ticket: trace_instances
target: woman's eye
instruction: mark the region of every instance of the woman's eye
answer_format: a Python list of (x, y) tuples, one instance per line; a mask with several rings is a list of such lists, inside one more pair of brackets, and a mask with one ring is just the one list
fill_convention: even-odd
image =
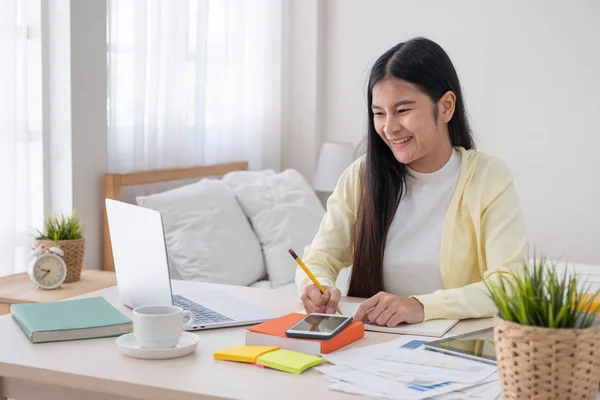
[(397, 111), (399, 112), (397, 113), (402, 114), (406, 112), (410, 110), (407, 109), (401, 109)]
[(375, 117), (376, 116), (381, 116), (385, 114), (382, 112), (374, 112)]

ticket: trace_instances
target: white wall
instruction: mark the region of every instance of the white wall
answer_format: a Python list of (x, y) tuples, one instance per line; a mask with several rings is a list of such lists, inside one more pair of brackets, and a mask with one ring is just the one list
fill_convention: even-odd
[(360, 142), (365, 131), (366, 105), (365, 88), (369, 67), (381, 53), (398, 42), (417, 35), (427, 36), (442, 45), (453, 60), (463, 86), (479, 149), (500, 157), (515, 171), (517, 187), (525, 214), (532, 245), (554, 257), (562, 256), (572, 261), (600, 263), (600, 132), (597, 120), (600, 113), (600, 2), (592, 0), (584, 1), (544, 0), (489, 2), (472, 1), (328, 0), (323, 2), (323, 30), (319, 38), (323, 47), (321, 87), (318, 95), (322, 97), (320, 115), (324, 139)]
[(103, 187), (102, 178), (108, 166), (106, 122), (107, 118), (106, 98), (107, 84), (106, 61), (106, 1), (83, 2), (78, 0), (54, 0), (50, 2), (43, 2), (43, 26), (48, 37), (43, 49), (44, 74), (47, 84), (43, 91), (47, 106), (44, 112), (46, 130), (45, 136), (48, 158), (45, 163), (45, 179), (49, 180), (49, 191), (46, 195), (46, 213), (69, 213), (74, 209), (83, 220), (86, 243), (84, 268), (102, 268), (103, 218)]
[(294, 168), (310, 180), (315, 171), (318, 154), (323, 138), (319, 117), (321, 77), (322, 73), (320, 60), (322, 44), (322, 27), (320, 23), (322, 16), (323, 2), (318, 0), (288, 0), (283, 2), (283, 87), (282, 99), (283, 107), (282, 126), (283, 130), (282, 147), (282, 169)]
[(73, 185), (73, 206), (85, 222), (86, 248), (85, 265), (89, 268), (101, 268), (103, 257), (103, 175), (108, 169), (107, 111), (106, 26), (107, 5), (105, 0), (89, 2), (71, 0), (71, 47), (73, 56), (71, 60), (72, 82), (72, 135)]

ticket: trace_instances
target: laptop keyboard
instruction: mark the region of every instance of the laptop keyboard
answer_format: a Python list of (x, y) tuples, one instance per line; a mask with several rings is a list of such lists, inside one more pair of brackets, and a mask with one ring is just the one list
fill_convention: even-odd
[(180, 295), (173, 295), (173, 301), (174, 305), (178, 306), (185, 310), (188, 310), (194, 313), (195, 319), (195, 324), (199, 323), (201, 324), (216, 323), (232, 321), (234, 320), (214, 311), (188, 299)]

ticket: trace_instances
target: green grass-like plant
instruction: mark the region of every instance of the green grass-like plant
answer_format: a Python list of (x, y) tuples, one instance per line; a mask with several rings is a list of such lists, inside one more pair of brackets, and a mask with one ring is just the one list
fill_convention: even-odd
[(586, 328), (592, 325), (600, 306), (593, 306), (594, 295), (586, 297), (582, 296), (589, 292), (589, 285), (579, 292), (578, 287), (579, 281), (576, 275), (567, 276), (567, 267), (561, 275), (556, 268), (556, 263), (548, 264), (544, 255), (537, 261), (534, 255), (531, 270), (525, 260), (523, 264), (523, 271), (509, 273), (501, 276), (494, 282), (485, 282), (491, 298), (498, 310), (498, 316), (506, 321), (512, 322), (523, 325), (550, 328)]
[(58, 216), (57, 215), (47, 216), (44, 221), (44, 233), (38, 230), (36, 238), (38, 240), (51, 240), (55, 241), (64, 240), (72, 240), (81, 238), (83, 234), (83, 229), (81, 221), (74, 212), (69, 216), (62, 215)]

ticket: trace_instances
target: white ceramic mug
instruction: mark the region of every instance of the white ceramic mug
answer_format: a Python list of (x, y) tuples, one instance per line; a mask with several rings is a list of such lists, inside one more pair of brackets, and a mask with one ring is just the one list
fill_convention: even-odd
[[(194, 322), (194, 315), (191, 311), (183, 310), (179, 307), (173, 306), (159, 306), (150, 305), (137, 307), (133, 311), (133, 333), (141, 348), (171, 348), (176, 346), (182, 334), (184, 328), (190, 327)], [(189, 316), (189, 321), (184, 324), (184, 317)]]

